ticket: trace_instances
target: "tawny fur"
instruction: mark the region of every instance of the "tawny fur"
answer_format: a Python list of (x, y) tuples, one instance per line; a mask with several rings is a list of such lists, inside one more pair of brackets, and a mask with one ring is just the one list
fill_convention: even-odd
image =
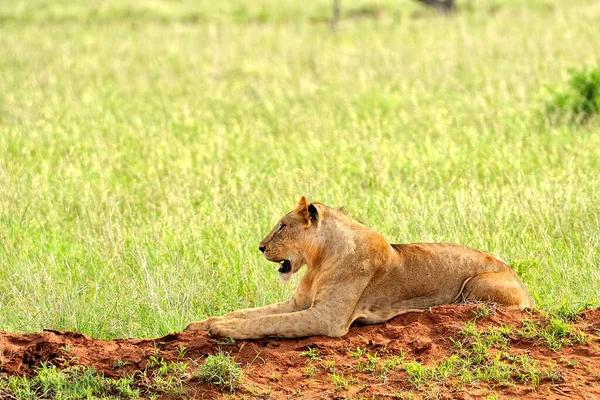
[(340, 211), (318, 203), (309, 204), (303, 196), (295, 209), (281, 219), (259, 245), (268, 261), (290, 260), (290, 272), (280, 274), (285, 281), (305, 264), (307, 270), (293, 296), (290, 300), (264, 307), (241, 310), (189, 324), (185, 330), (207, 330), (213, 335), (240, 339), (273, 336), (292, 338), (316, 335), (340, 337), (346, 334), (353, 321), (369, 324), (382, 323), (400, 314), (413, 311), (423, 311), (435, 305), (473, 301), (490, 301), (506, 306), (520, 308), (532, 308), (534, 303), (516, 274), (506, 263), (482, 251), (458, 245), (441, 243), (389, 244), (383, 236)]

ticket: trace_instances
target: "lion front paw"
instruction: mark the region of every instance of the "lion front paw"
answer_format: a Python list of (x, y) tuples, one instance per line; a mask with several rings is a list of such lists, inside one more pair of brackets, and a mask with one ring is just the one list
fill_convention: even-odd
[(209, 334), (214, 337), (229, 337), (239, 339), (245, 338), (244, 335), (240, 334), (239, 330), (237, 326), (237, 321), (224, 321), (218, 322), (213, 324), (209, 329)]
[(214, 324), (217, 320), (218, 322), (218, 318), (212, 317), (198, 322), (193, 322), (188, 325), (184, 330), (185, 331), (205, 331), (209, 330), (213, 323)]

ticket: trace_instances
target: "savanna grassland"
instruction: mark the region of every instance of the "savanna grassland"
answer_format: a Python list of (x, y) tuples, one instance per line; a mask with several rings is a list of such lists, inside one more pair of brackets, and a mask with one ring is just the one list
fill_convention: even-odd
[(581, 124), (556, 121), (545, 113), (549, 87), (561, 87), (569, 78), (569, 69), (598, 66), (600, 54), (600, 3), (594, 0), (484, 1), (457, 0), (459, 11), (447, 18), (407, 0), (342, 1), (342, 20), (336, 33), (329, 27), (330, 1), (295, 2), (290, 0), (224, 1), (1, 1), (0, 5), (0, 330), (25, 333), (47, 328), (82, 332), (97, 338), (154, 337), (182, 329), (188, 322), (242, 307), (263, 305), (290, 296), (294, 286), (278, 282), (275, 264), (266, 263), (257, 249), (258, 242), (302, 194), (330, 205), (345, 205), (351, 214), (384, 234), (391, 242), (446, 241), (476, 247), (502, 257), (515, 268), (541, 309), (575, 308), (588, 303), (598, 307), (600, 280), (600, 130), (597, 117)]

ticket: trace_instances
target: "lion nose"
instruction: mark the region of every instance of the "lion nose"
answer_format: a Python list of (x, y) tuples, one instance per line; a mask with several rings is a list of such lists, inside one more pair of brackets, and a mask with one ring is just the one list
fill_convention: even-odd
[(266, 248), (266, 246), (259, 246), (259, 249), (263, 254)]

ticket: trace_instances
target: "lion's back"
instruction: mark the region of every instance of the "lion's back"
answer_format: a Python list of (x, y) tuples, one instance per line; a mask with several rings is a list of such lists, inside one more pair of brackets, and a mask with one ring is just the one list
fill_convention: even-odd
[(469, 269), (476, 268), (478, 272), (493, 272), (502, 270), (509, 265), (499, 258), (480, 250), (466, 246), (450, 243), (411, 243), (409, 244), (393, 244), (391, 245), (405, 262), (414, 262), (423, 263), (432, 262), (443, 265), (454, 265), (458, 266), (463, 265)]

